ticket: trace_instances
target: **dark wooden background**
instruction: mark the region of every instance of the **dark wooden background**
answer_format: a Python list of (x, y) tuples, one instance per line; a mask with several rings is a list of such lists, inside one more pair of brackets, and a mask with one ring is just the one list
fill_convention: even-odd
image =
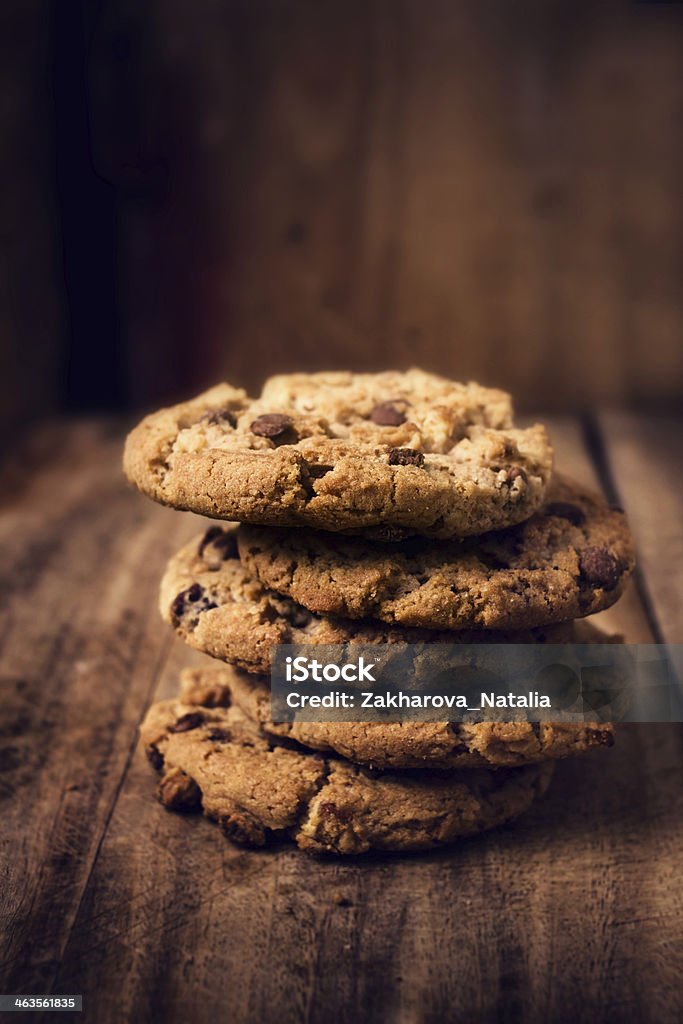
[(576, 410), (607, 401), (652, 406), (680, 402), (683, 385), (681, 314), (683, 294), (683, 4), (616, 2), (393, 0), (87, 0), (6, 0), (0, 12), (1, 152), (0, 416), (9, 426), (43, 409), (149, 406), (224, 377), (253, 386), (269, 371), (326, 367), (374, 368), (415, 363), (459, 377), (510, 387), (524, 409)]

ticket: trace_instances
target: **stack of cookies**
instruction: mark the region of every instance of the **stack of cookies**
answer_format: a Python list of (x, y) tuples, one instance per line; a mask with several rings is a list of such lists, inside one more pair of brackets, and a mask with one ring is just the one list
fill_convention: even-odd
[(633, 545), (624, 514), (552, 469), (552, 450), (544, 427), (515, 428), (508, 394), (413, 370), (375, 374), (332, 373), (283, 375), (268, 379), (258, 400), (226, 384), (144, 419), (127, 440), (124, 462), (128, 479), (154, 500), (232, 524), (212, 523), (170, 561), (161, 584), (161, 612), (185, 642), (215, 659), (204, 668), (183, 673), (179, 698), (153, 705), (140, 729), (149, 758), (161, 774), (159, 798), (172, 809), (202, 809), (236, 842), (260, 845), (272, 839), (292, 838), (301, 849), (341, 853), (434, 848), (507, 821), (522, 813), (547, 787), (555, 760), (614, 742), (609, 724), (365, 722), (275, 722), (271, 719), (269, 674), (274, 645), (408, 642), (529, 643), (611, 642), (596, 628), (582, 619), (615, 603), (634, 567)]

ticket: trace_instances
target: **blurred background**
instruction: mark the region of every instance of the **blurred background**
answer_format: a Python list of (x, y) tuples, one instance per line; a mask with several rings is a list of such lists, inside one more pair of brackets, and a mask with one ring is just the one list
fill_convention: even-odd
[(679, 404), (683, 390), (683, 5), (674, 3), (382, 0), (3, 0), (0, 10), (0, 423), (5, 439), (31, 418), (62, 411), (136, 410), (185, 396), (222, 378), (254, 388), (268, 373), (297, 369), (406, 367), (410, 364), (511, 389), (522, 411), (586, 410), (605, 403), (656, 408)]

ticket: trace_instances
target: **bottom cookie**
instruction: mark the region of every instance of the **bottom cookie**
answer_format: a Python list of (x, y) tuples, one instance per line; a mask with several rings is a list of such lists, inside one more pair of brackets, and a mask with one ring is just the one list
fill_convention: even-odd
[(432, 849), (508, 822), (528, 809), (536, 797), (546, 791), (553, 771), (552, 762), (511, 768), (442, 772), (378, 772), (335, 757), (326, 757), (287, 746), (285, 741), (266, 736), (238, 707), (211, 707), (171, 700), (152, 705), (141, 727), (141, 738), (152, 764), (163, 773), (158, 789), (161, 802), (171, 809), (200, 811), (218, 822), (232, 841), (261, 847), (271, 840), (292, 839), (301, 849), (316, 853), (361, 854), (370, 850), (407, 851)]

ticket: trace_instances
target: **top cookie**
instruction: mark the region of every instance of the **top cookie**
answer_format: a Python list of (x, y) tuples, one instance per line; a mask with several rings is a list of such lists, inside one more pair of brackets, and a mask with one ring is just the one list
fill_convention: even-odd
[(586, 616), (611, 606), (621, 594), (634, 566), (633, 542), (624, 513), (569, 479), (556, 474), (542, 508), (527, 522), (477, 538), (436, 542), (415, 538), (399, 543), (379, 543), (303, 530), (289, 531), (257, 526), (241, 526), (237, 532), (240, 558), (248, 572), (270, 590), (286, 596), (312, 612), (354, 619), (369, 618), (407, 626), (452, 630), (530, 628)]
[(507, 526), (527, 519), (542, 503), (552, 469), (552, 451), (543, 426), (514, 430), (509, 396), (502, 391), (458, 383), (415, 369), (403, 373), (357, 374), (344, 372), (282, 375), (268, 379), (259, 399), (250, 399), (244, 391), (223, 383), (190, 401), (149, 415), (128, 435), (123, 464), (129, 480), (156, 501), (216, 518), (261, 524), (308, 526), (330, 531), (404, 531), (435, 537), (463, 537)]

